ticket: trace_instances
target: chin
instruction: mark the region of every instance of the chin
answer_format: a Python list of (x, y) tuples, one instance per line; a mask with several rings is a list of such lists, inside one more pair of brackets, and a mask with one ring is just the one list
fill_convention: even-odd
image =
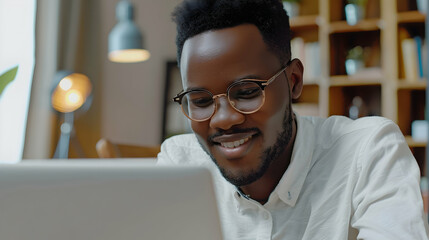
[(256, 169), (252, 170), (245, 170), (238, 168), (224, 168), (218, 165), (218, 167), (220, 171), (224, 178), (232, 184), (239, 187), (239, 186), (243, 186), (248, 185), (254, 182), (262, 177), (265, 173), (268, 167), (267, 165), (265, 168), (265, 164), (261, 164), (261, 166)]
[[(213, 156), (212, 154), (208, 154), (216, 165), (222, 175), (227, 181), (236, 186), (244, 186), (252, 183), (261, 178), (266, 172), (270, 164), (271, 163), (264, 158), (263, 159), (261, 154), (250, 154), (245, 157), (239, 159), (229, 160), (222, 157)], [(250, 159), (251, 156), (259, 156), (258, 159)], [(257, 164), (254, 163), (257, 162)]]

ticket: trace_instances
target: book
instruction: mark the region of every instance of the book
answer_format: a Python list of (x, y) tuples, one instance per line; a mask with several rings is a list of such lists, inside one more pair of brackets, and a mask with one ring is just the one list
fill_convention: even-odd
[(427, 45), (425, 41), (423, 41), (422, 48), (421, 47), (422, 59), (423, 75), (423, 77), (427, 79), (428, 77), (428, 69), (429, 71), (428, 62), (428, 58)]
[(304, 59), (304, 44), (305, 44), (303, 39), (299, 37), (296, 37), (291, 40), (291, 57), (292, 59), (297, 58), (301, 60), (302, 62), (306, 61)]
[(419, 79), (423, 79), (424, 75), (423, 73), (424, 65), (423, 67), (422, 53), (423, 55), (422, 48), (422, 38), (419, 36), (415, 36), (414, 39), (416, 43), (417, 59), (418, 71), (418, 75)]
[(306, 78), (313, 81), (313, 82), (317, 82), (321, 74), (320, 53), (320, 47), (319, 42), (311, 42), (305, 44), (305, 55), (307, 71), (307, 76)]
[(403, 64), (404, 68), (404, 74), (407, 81), (413, 81), (411, 82), (417, 81), (419, 75), (418, 62), (417, 45), (415, 39), (411, 38), (406, 38), (401, 41), (402, 55)]
[(418, 0), (416, 1), (417, 3), (417, 7), (418, 11), (422, 13), (423, 14), (427, 14), (428, 8), (428, 0)]
[(301, 37), (296, 37), (291, 40), (291, 47), (292, 59), (296, 58), (300, 59), (303, 64), (304, 68), (304, 83), (317, 83), (319, 78), (321, 74), (320, 55), (320, 47), (319, 42), (304, 42), (304, 39), (300, 38)]

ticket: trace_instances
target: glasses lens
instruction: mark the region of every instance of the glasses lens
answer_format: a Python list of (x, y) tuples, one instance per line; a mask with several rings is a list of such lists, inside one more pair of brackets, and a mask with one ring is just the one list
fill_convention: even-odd
[(264, 101), (264, 95), (263, 91), (259, 86), (259, 85), (253, 82), (239, 82), (232, 86), (229, 90), (229, 98), (231, 105), (239, 111), (246, 113), (250, 113), (255, 111), (259, 109), (262, 105)]
[(199, 121), (200, 120), (204, 120), (209, 118), (212, 116), (215, 107), (213, 98), (211, 94), (205, 91), (192, 91), (185, 94), (182, 99), (181, 105), (184, 112), (190, 119)]

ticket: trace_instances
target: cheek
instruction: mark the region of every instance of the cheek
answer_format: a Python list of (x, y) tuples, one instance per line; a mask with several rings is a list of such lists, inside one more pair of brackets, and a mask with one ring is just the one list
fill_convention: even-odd
[(283, 120), (286, 114), (290, 114), (290, 104), (287, 86), (281, 85), (279, 86), (274, 86), (266, 91), (266, 100), (264, 105), (258, 113), (258, 116), (260, 116), (260, 122), (263, 123), (263, 129), (260, 129), (263, 131), (265, 143), (263, 144), (270, 146), (276, 142), (278, 134), (283, 131)]
[(286, 78), (285, 78), (282, 74), (281, 79), (278, 79), (268, 86), (265, 91), (265, 102), (263, 107), (265, 112), (266, 110), (268, 114), (275, 115), (279, 112), (280, 112), (284, 111), (286, 106), (289, 105), (290, 93), (288, 83)]
[[(265, 102), (263, 107), (256, 113), (252, 114), (246, 116), (247, 120), (242, 127), (256, 127), (260, 129), (264, 136), (264, 141), (263, 145), (266, 147), (271, 146), (276, 142), (278, 134), (283, 131), (283, 121), (285, 114), (291, 114), (289, 113), (285, 113), (290, 111), (289, 104), (290, 104), (287, 84), (285, 81), (280, 81), (272, 84), (269, 89), (266, 90)], [(210, 132), (211, 130), (209, 125), (209, 121), (201, 122), (197, 122), (191, 121), (191, 128), (201, 143), (208, 149), (207, 139), (211, 133)]]
[(207, 143), (206, 141), (209, 135), (209, 125), (208, 121), (202, 122), (196, 122), (192, 121), (191, 123), (191, 127), (193, 131), (202, 144), (204, 144), (207, 148)]

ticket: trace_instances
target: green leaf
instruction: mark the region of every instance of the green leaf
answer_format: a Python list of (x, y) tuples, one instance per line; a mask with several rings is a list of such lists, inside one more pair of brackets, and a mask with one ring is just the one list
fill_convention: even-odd
[(8, 84), (12, 82), (15, 78), (17, 74), (18, 68), (18, 66), (17, 66), (13, 68), (4, 73), (5, 74), (0, 75), (0, 96)]

